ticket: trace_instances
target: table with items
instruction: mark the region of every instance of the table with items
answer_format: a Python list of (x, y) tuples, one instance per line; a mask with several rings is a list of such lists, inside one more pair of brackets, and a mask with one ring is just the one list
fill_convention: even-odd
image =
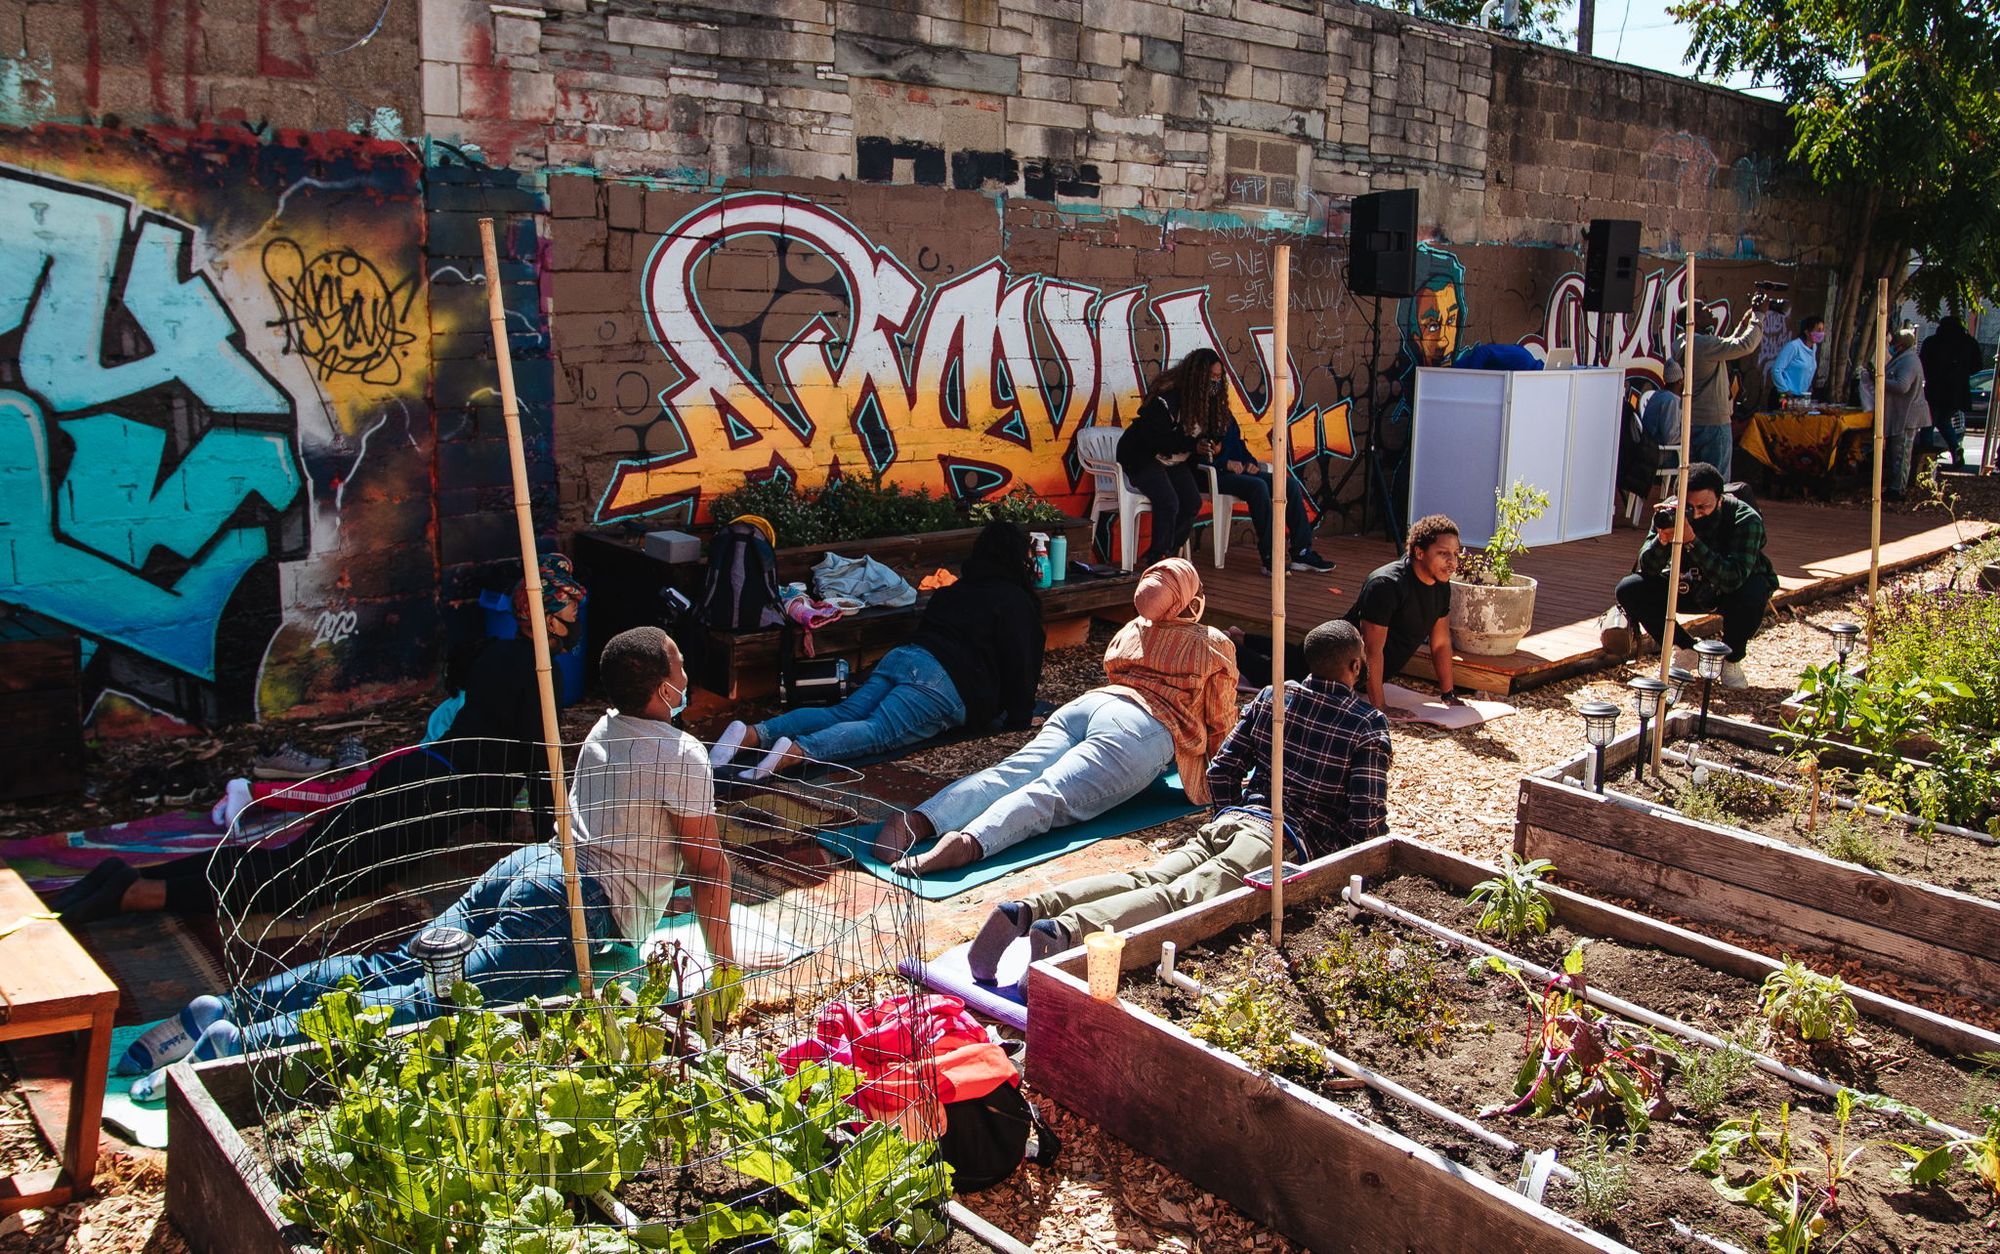
[(1845, 479), (1850, 476), (1867, 474), (1871, 466), (1874, 412), (1827, 405), (1803, 409), (1754, 412), (1738, 442), (1748, 455), (1780, 475), (1805, 480)]

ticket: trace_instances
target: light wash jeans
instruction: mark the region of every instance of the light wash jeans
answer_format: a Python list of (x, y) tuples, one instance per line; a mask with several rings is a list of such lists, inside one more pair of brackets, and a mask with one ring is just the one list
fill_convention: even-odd
[[(435, 925), (459, 927), (477, 940), (465, 960), (465, 980), (479, 988), (489, 1002), (506, 1003), (562, 993), (575, 971), (560, 854), (552, 844), (542, 843), (518, 849), (494, 865), (436, 920)], [(297, 1018), (348, 975), (361, 981), (363, 1005), (392, 1005), (396, 1024), (414, 1023), (444, 1013), (449, 1007), (433, 997), (421, 963), (409, 954), (406, 942), (391, 950), (363, 955), (332, 955), (270, 977), (235, 997), (232, 1018), (244, 1032), (243, 1051), (250, 1052), (302, 1040)], [(605, 892), (592, 878), (583, 877), (581, 887), (586, 909), (586, 928), (594, 939), (612, 939), (614, 927)]]
[(1026, 899), (1035, 920), (1054, 919), (1078, 942), (1089, 932), (1110, 928), (1123, 931), (1243, 886), (1248, 872), (1271, 864), (1271, 825), (1269, 820), (1234, 810), (1210, 821), (1199, 832), (1147, 867), (1136, 871), (1110, 872), (1069, 881)]
[(1690, 433), (1691, 458), (1694, 463), (1705, 462), (1716, 467), (1726, 484), (1730, 481), (1734, 442), (1733, 427), (1726, 422), (1719, 425), (1708, 426), (1700, 425), (1693, 426)]
[(1139, 794), (1174, 762), (1174, 743), (1168, 730), (1135, 702), (1106, 692), (1091, 691), (1059, 707), (1029, 744), (994, 766), (954, 783), (917, 807), (939, 833), (962, 830), (976, 839), (986, 857), (1053, 828), (1090, 819)]
[(900, 645), (884, 655), (859, 689), (841, 703), (828, 707), (802, 707), (757, 724), (758, 744), (768, 747), (780, 736), (790, 736), (806, 756), (827, 761), (844, 761), (880, 755), (927, 739), (965, 723), (966, 708), (948, 674), (929, 651), (916, 645)]
[(1885, 440), (1883, 493), (1901, 496), (1909, 489), (1912, 477), (1912, 454), (1917, 427), (1886, 434)]

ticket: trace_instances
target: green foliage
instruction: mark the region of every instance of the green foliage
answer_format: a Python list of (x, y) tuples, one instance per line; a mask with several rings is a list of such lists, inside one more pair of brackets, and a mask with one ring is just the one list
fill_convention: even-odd
[[(1767, 1217), (1766, 1248), (1772, 1254), (1807, 1254), (1839, 1213), (1839, 1191), (1859, 1157), (1873, 1146), (1866, 1141), (1849, 1148), (1846, 1133), (1853, 1109), (1853, 1095), (1843, 1088), (1836, 1097), (1836, 1128), (1834, 1136), (1816, 1135), (1819, 1157), (1798, 1153), (1791, 1132), (1791, 1107), (1781, 1103), (1775, 1130), (1765, 1130), (1760, 1112), (1724, 1122), (1715, 1129), (1707, 1147), (1690, 1161), (1690, 1168), (1710, 1175), (1716, 1192), (1733, 1202), (1754, 1207)], [(1760, 1172), (1743, 1185), (1730, 1184), (1730, 1162), (1753, 1153), (1763, 1160), (1750, 1170)]]
[(1246, 946), (1237, 952), (1246, 971), (1244, 978), (1204, 1000), (1188, 1030), (1197, 1039), (1235, 1054), (1257, 1070), (1302, 1078), (1317, 1078), (1327, 1070), (1325, 1056), (1308, 1044), (1292, 1037), (1298, 1026), (1298, 1015), (1286, 999), (1288, 979), (1281, 968), (1259, 963), (1253, 950)]
[(1771, 816), (1782, 812), (1789, 798), (1788, 794), (1765, 783), (1720, 767), (1699, 771), (1699, 777), (1680, 789), (1673, 797), (1673, 804), (1687, 819), (1733, 826), (1745, 820)]
[(1759, 1011), (1773, 1032), (1806, 1044), (1843, 1043), (1858, 1027), (1858, 1015), (1838, 976), (1823, 976), (1786, 955), (1782, 966), (1768, 975), (1760, 988)]
[(1337, 1038), (1349, 1037), (1357, 1020), (1372, 1023), (1398, 1045), (1422, 1050), (1440, 1044), (1460, 1021), (1448, 988), (1445, 962), (1435, 950), (1401, 944), (1392, 935), (1364, 934), (1343, 927), (1325, 949), (1301, 965), (1297, 975), (1298, 989), (1322, 1025)]
[(967, 511), (971, 522), (982, 524), (995, 520), (1010, 521), (1029, 527), (1060, 525), (1069, 518), (1064, 511), (1035, 493), (1033, 489), (1024, 484), (999, 497), (974, 503)]
[(1549, 508), (1550, 498), (1546, 492), (1518, 479), (1505, 491), (1495, 488), (1496, 518), (1492, 534), (1484, 548), (1462, 555), (1458, 578), (1461, 582), (1507, 587), (1513, 578), (1513, 560), (1530, 552), (1522, 539), (1523, 529)]
[(1591, 1136), (1586, 1148), (1568, 1161), (1576, 1177), (1568, 1187), (1574, 1192), (1577, 1210), (1594, 1226), (1602, 1227), (1614, 1221), (1632, 1197), (1632, 1176), (1628, 1156), (1612, 1151), (1610, 1135)]
[(1537, 1116), (1564, 1113), (1596, 1127), (1622, 1121), (1630, 1136), (1642, 1135), (1653, 1119), (1671, 1116), (1674, 1107), (1665, 1090), (1676, 1056), (1658, 1046), (1645, 1030), (1595, 1010), (1585, 1001), (1584, 946), (1581, 942), (1566, 955), (1561, 969), (1539, 990), (1532, 988), (1518, 970), (1500, 958), (1487, 958), (1485, 968), (1511, 976), (1520, 987), (1539, 1020), (1528, 1031), (1526, 1058), (1515, 1079), (1516, 1102), (1482, 1109), (1480, 1118), (1529, 1110)]
[(818, 490), (801, 491), (788, 480), (775, 478), (762, 481), (746, 481), (741, 487), (717, 497), (711, 505), (711, 516), (724, 522), (744, 514), (760, 515), (772, 523), (779, 548), (826, 544), (888, 536), (918, 534), (967, 526), (966, 518), (951, 501), (892, 485), (874, 485), (855, 479), (836, 479)]
[(1995, 1200), (2000, 1202), (2000, 1103), (1987, 1103), (1978, 1108), (1981, 1131), (1965, 1138), (1954, 1139), (1934, 1148), (1898, 1143), (1893, 1146), (1907, 1157), (1904, 1171), (1911, 1183), (1920, 1186), (1935, 1185), (1954, 1169), (1971, 1172)]
[(1698, 1119), (1706, 1120), (1724, 1105), (1755, 1071), (1755, 1023), (1740, 1028), (1724, 1040), (1724, 1048), (1714, 1049), (1682, 1042), (1674, 1038), (1657, 1037), (1661, 1044), (1675, 1052), (1680, 1062), (1680, 1074), (1676, 1085), (1680, 1106)]
[(1891, 851), (1879, 836), (1872, 820), (1855, 810), (1830, 810), (1820, 821), (1813, 842), (1818, 849), (1830, 857), (1877, 871), (1886, 870), (1891, 862)]
[[(757, 1083), (776, 1095), (747, 1094), (719, 1049), (706, 1048), (668, 1002), (675, 980), (657, 963), (634, 1004), (546, 1007), (532, 1001), (518, 1018), (486, 1011), (470, 984), (454, 989), (460, 1011), (392, 1036), (386, 1007), (364, 1007), (351, 980), (300, 1016), (309, 1044), (287, 1060), (287, 1090), (329, 1099), (299, 1130), (293, 1184), (279, 1205), (286, 1218), (323, 1231), (331, 1248), (567, 1254), (631, 1254), (646, 1249), (695, 1254), (748, 1237), (773, 1235), (787, 1254), (834, 1254), (882, 1237), (908, 1246), (936, 1236), (950, 1176), (929, 1143), (913, 1144), (894, 1128), (872, 1123), (852, 1137), (854, 1074), (813, 1064), (790, 1076), (767, 1062)], [(650, 1163), (681, 1168), (719, 1154), (737, 1171), (780, 1187), (793, 1203), (772, 1209), (744, 1202), (709, 1207), (680, 1225), (650, 1224), (636, 1232), (575, 1222), (569, 1199), (616, 1187)], [(712, 1025), (727, 1019), (728, 988), (706, 1000)]]
[(1507, 851), (1500, 875), (1480, 882), (1472, 888), (1468, 900), (1475, 903), (1485, 901), (1486, 907), (1476, 924), (1479, 930), (1498, 933), (1509, 940), (1546, 933), (1550, 927), (1552, 912), (1548, 897), (1541, 889), (1541, 881), (1555, 870), (1552, 860), (1544, 859), (1525, 861), (1512, 851)]
[(1889, 690), (1921, 677), (1945, 677), (1965, 690), (1936, 694), (1928, 712), (1933, 725), (1955, 725), (1981, 731), (2000, 732), (2000, 597), (1969, 589), (1933, 588), (1897, 588), (1883, 599), (1877, 611), (1875, 637), (1868, 656), (1868, 685)]

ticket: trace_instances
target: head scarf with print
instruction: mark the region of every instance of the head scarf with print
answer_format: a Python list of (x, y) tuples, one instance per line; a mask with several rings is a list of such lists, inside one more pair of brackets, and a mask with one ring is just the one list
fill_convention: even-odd
[(1206, 767), (1237, 719), (1235, 648), (1226, 635), (1199, 622), (1205, 604), (1199, 573), (1185, 558), (1167, 558), (1144, 571), (1133, 599), (1138, 615), (1116, 633), (1105, 654), (1106, 683), (1100, 689), (1133, 699), (1173, 735), (1178, 770), (1190, 801), (1207, 804)]
[[(579, 609), (587, 594), (582, 584), (576, 579), (570, 558), (562, 554), (555, 553), (542, 556), (539, 565), (541, 592), (551, 654), (565, 653), (574, 646), (578, 638), (576, 628)], [(515, 585), (512, 596), (514, 612), (521, 636), (527, 637), (532, 634), (527, 587), (525, 577)]]

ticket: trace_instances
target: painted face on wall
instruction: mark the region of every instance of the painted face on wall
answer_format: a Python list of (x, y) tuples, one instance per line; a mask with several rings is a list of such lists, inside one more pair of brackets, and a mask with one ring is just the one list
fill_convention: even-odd
[(1455, 285), (1441, 288), (1426, 288), (1414, 296), (1416, 337), (1424, 366), (1445, 365), (1455, 354), (1458, 346), (1461, 317), (1459, 295)]

